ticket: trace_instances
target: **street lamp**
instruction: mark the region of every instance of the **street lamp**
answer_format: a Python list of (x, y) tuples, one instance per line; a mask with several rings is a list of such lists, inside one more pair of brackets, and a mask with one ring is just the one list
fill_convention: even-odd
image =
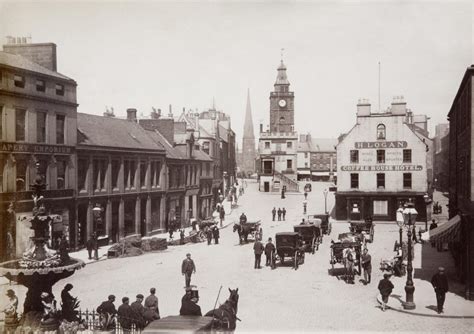
[(399, 246), (401, 249), (402, 245), (402, 232), (403, 232), (402, 228), (404, 224), (404, 221), (403, 210), (401, 206), (397, 209), (396, 214), (396, 220), (397, 224), (399, 227)]
[(415, 289), (412, 278), (412, 273), (413, 269), (412, 264), (412, 246), (411, 242), (412, 236), (412, 224), (416, 224), (416, 218), (418, 213), (414, 207), (413, 203), (410, 202), (406, 204), (405, 208), (403, 211), (403, 216), (405, 225), (408, 226), (407, 239), (408, 237), (408, 254), (407, 275), (407, 279), (405, 287), (406, 297), (406, 302), (402, 305), (406, 309), (415, 309), (416, 306), (413, 300), (414, 291)]
[(327, 200), (328, 190), (326, 189), (324, 189), (323, 194), (324, 194), (325, 204), (325, 214), (327, 214)]

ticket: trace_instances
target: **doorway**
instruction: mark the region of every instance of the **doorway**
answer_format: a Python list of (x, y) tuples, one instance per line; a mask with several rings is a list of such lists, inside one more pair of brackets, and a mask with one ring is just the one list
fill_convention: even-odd
[(264, 182), (264, 192), (269, 192), (270, 190), (270, 183), (268, 182)]

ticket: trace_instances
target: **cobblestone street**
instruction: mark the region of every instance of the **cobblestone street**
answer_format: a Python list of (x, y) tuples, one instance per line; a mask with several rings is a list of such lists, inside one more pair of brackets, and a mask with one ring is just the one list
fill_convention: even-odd
[[(279, 266), (274, 270), (264, 266), (261, 270), (253, 269), (253, 243), (238, 245), (238, 235), (232, 232), (232, 224), (221, 230), (221, 237), (219, 245), (203, 243), (169, 247), (166, 251), (146, 254), (139, 257), (106, 260), (90, 264), (56, 286), (54, 292), (58, 298), (65, 283), (74, 284), (72, 294), (79, 297), (82, 308), (96, 308), (110, 293), (117, 296), (116, 307), (123, 295), (133, 299), (138, 292), (147, 295), (150, 287), (156, 287), (161, 316), (178, 314), (183, 293), (184, 279), (180, 272), (180, 265), (187, 252), (191, 253), (197, 267), (197, 272), (192, 278), (192, 283), (198, 286), (200, 297), (199, 303), (204, 313), (213, 308), (219, 288), (222, 284), (219, 302), (223, 303), (228, 296), (228, 288), (239, 288), (240, 297), (238, 315), (242, 321), (237, 323), (237, 332), (272, 331), (384, 331), (471, 332), (474, 327), (474, 319), (458, 319), (422, 317), (393, 311), (381, 312), (377, 302), (377, 283), (383, 277), (378, 267), (381, 258), (393, 257), (393, 245), (398, 236), (398, 227), (393, 223), (376, 223), (374, 244), (367, 244), (372, 257), (373, 269), (372, 283), (366, 286), (357, 280), (353, 286), (329, 275), (330, 239), (336, 240), (339, 233), (349, 231), (346, 222), (334, 222), (331, 236), (325, 236), (322, 244), (315, 254), (306, 253), (305, 262), (296, 272), (289, 266)], [(255, 181), (248, 181), (248, 186), (243, 196), (239, 199), (239, 207), (226, 217), (226, 225), (237, 220), (239, 215), (244, 211), (250, 221), (260, 219), (262, 223), (264, 240), (281, 231), (292, 231), (294, 225), (301, 222), (303, 194), (287, 194), (286, 199), (281, 199), (279, 195), (259, 193)], [(313, 190), (308, 197), (308, 213), (324, 213), (323, 190), (328, 187), (329, 183), (313, 183)], [(285, 207), (287, 211), (286, 221), (271, 221), (271, 211), (273, 207)], [(456, 298), (462, 298), (448, 292), (446, 307)], [(24, 298), (25, 290), (22, 286), (14, 286), (20, 297)], [(333, 193), (328, 193), (328, 208), (332, 208), (334, 201)], [(2, 292), (10, 286), (1, 285)], [(436, 303), (433, 292), (432, 303)], [(416, 305), (422, 309), (426, 305)]]

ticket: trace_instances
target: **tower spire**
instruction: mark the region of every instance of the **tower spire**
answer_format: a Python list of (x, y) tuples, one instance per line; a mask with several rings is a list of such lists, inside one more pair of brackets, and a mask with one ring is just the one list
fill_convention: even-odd
[(251, 108), (250, 97), (250, 93), (248, 88), (247, 94), (246, 115), (245, 113), (244, 130), (242, 144), (242, 165), (243, 171), (250, 172), (254, 173), (255, 169), (255, 160), (256, 156), (255, 143), (255, 139), (253, 123)]

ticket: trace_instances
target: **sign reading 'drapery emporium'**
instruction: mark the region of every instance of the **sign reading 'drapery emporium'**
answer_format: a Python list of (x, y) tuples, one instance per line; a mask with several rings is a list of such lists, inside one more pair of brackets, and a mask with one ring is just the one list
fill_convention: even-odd
[(360, 149), (364, 149), (383, 148), (406, 148), (408, 145), (406, 141), (377, 141), (375, 142), (355, 142), (355, 148)]
[(342, 172), (343, 171), (420, 171), (424, 168), (420, 165), (344, 165), (340, 167)]

